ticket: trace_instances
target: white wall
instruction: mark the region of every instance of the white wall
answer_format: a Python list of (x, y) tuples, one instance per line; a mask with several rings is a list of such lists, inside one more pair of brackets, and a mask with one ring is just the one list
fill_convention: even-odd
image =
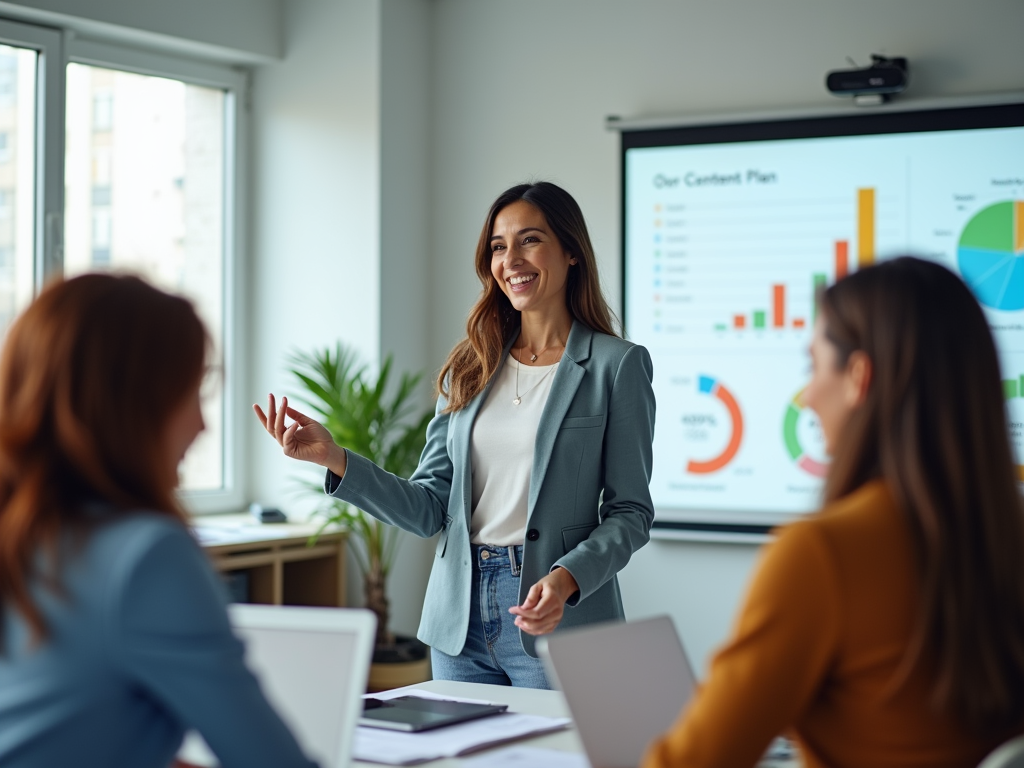
[[(252, 261), (249, 270), (249, 305), (252, 372), (247, 389), (252, 400), (264, 402), (267, 391), (297, 393), (294, 380), (285, 370), (286, 356), (295, 349), (310, 350), (342, 341), (353, 347), (373, 369), (387, 353), (394, 353), (396, 371), (427, 368), (428, 294), (423, 287), (428, 274), (428, 223), (429, 49), (425, 35), (429, 6), (419, 0), (288, 0), (284, 18), (284, 60), (255, 69), (252, 114), (253, 146)], [(297, 476), (321, 483), (324, 474), (287, 460), (254, 420), (249, 421), (249, 498), (279, 505), (296, 516), (308, 513), (319, 501), (314, 495), (295, 493)], [(415, 634), (433, 550), (431, 542), (404, 535), (389, 590), (395, 632)], [(361, 583), (353, 567), (349, 569), (349, 602), (362, 604)], [(420, 403), (429, 405), (425, 385)]]
[(0, 3), (0, 14), (13, 18), (70, 28), (85, 36), (143, 46), (169, 49), (238, 62), (256, 62), (278, 59), (282, 52), (281, 18), (283, 0), (100, 0), (9, 0)]
[[(380, 163), (381, 181), (380, 204), (380, 354), (394, 354), (394, 371), (425, 371), (417, 400), (422, 408), (432, 408), (432, 381), (440, 362), (430, 359), (428, 345), (433, 302), (428, 287), (430, 275), (430, 117), (431, 57), (430, 36), (431, 4), (422, 0), (383, 0), (380, 4)], [(393, 631), (413, 636), (418, 626), (429, 571), (434, 557), (434, 539), (424, 540), (403, 532), (398, 557), (389, 585)]]
[[(844, 67), (847, 54), (864, 63), (871, 52), (909, 56), (913, 80), (906, 99), (1007, 90), (1024, 85), (1024, 47), (1017, 41), (1024, 26), (1024, 2), (1005, 0), (965, 3), (958, 0), (862, 0), (856, 3), (823, 3), (818, 0), (628, 0), (505, 0), (435, 0), (432, 158), (433, 285), (431, 355), (439, 361), (463, 331), (465, 315), (479, 289), (472, 268), (473, 247), (488, 204), (504, 188), (528, 178), (547, 179), (562, 184), (576, 196), (589, 222), (607, 295), (616, 307), (621, 303), (618, 136), (603, 130), (605, 116), (677, 115), (787, 107), (828, 107), (837, 101), (823, 89), (825, 71)], [(668, 611), (673, 616), (698, 665), (725, 636), (755, 560), (756, 549), (748, 546), (653, 542), (636, 556), (620, 578), (627, 612), (632, 619)]]
[[(376, 363), (380, 346), (379, 121), (379, 15), (376, 0), (289, 0), (284, 26), (285, 60), (255, 69), (252, 99), (251, 256), (246, 265), (250, 372), (246, 385), (247, 399), (265, 404), (267, 392), (298, 393), (294, 379), (285, 369), (288, 353), (334, 345), (339, 339), (356, 348), (366, 362)], [(312, 495), (296, 495), (297, 475), (322, 482), (323, 475), (284, 458), (253, 417), (248, 421), (249, 499), (277, 505), (296, 514), (308, 511), (318, 502)]]

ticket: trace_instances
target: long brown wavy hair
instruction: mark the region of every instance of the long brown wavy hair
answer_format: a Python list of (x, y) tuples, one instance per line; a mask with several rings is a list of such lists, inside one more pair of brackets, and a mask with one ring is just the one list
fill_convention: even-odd
[(0, 359), (0, 617), (12, 607), (24, 616), (35, 641), (46, 637), (47, 627), (29, 592), (38, 552), (48, 551), (57, 558), (59, 540), (66, 532), (84, 533), (90, 521), (85, 509), (93, 502), (107, 502), (116, 513), (145, 509), (185, 520), (174, 494), (174, 478), (168, 476), (162, 439), (172, 413), (198, 385), (203, 375), (208, 343), (207, 332), (189, 301), (163, 293), (135, 277), (91, 274), (49, 285), (10, 328)]
[(520, 312), (515, 310), (491, 273), (491, 237), (496, 216), (507, 206), (521, 200), (533, 206), (543, 214), (565, 252), (578, 260), (569, 270), (566, 287), (566, 304), (573, 318), (595, 331), (617, 336), (612, 323), (612, 314), (601, 291), (595, 256), (582, 211), (569, 192), (547, 181), (514, 186), (499, 195), (490, 208), (479, 238), (475, 258), (476, 271), (483, 287), (481, 294), (471, 311), (467, 323), (467, 338), (458, 343), (450, 353), (438, 377), (437, 389), (447, 400), (445, 412), (460, 411), (482, 390), (499, 367), (504, 347), (520, 329)]
[(904, 674), (926, 662), (933, 671), (932, 703), (938, 711), (952, 714), (975, 734), (997, 733), (1024, 722), (1024, 511), (1010, 442), (997, 352), (983, 311), (962, 281), (950, 271), (931, 262), (905, 257), (862, 270), (830, 287), (820, 298), (827, 338), (835, 345), (842, 368), (856, 349), (865, 353), (873, 365), (865, 403), (852, 415), (838, 443), (825, 489), (826, 502), (845, 496), (872, 478), (882, 478), (893, 493), (912, 531), (921, 591), (915, 631), (904, 662)]

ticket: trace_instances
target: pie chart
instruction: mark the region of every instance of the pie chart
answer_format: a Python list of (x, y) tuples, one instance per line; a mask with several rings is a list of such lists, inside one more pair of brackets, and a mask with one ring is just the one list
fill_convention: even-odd
[(807, 453), (800, 441), (798, 424), (805, 407), (802, 401), (803, 389), (792, 398), (788, 406), (783, 425), (783, 436), (786, 447), (791, 459), (804, 471), (816, 477), (823, 478), (827, 476), (829, 468), (827, 464), (817, 460)]
[(969, 220), (960, 237), (958, 248), (958, 265), (963, 278), (983, 305), (996, 310), (1011, 311), (1024, 309), (1024, 201), (1012, 200), (997, 203), (982, 209)]
[(738, 451), (743, 437), (743, 417), (739, 406), (732, 393), (712, 377), (700, 375), (698, 385), (698, 389), (701, 394), (716, 398), (723, 404), (730, 415), (732, 423), (732, 431), (727, 446), (719, 455), (705, 461), (691, 460), (686, 465), (686, 472), (697, 474), (704, 474), (716, 472), (730, 463)]

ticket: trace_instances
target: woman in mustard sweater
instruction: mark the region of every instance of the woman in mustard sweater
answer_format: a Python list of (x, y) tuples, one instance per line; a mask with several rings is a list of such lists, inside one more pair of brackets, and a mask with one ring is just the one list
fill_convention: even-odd
[(754, 766), (774, 735), (792, 730), (808, 767), (927, 766), (933, 768), (974, 766), (1000, 742), (1024, 731), (1024, 516), (1007, 429), (998, 358), (985, 315), (964, 284), (943, 266), (903, 257), (856, 273), (823, 292), (811, 349), (813, 372), (804, 401), (817, 412), (833, 462), (825, 487), (823, 511), (783, 529), (765, 553), (729, 643), (717, 654), (705, 685), (671, 731), (651, 746), (643, 767)]

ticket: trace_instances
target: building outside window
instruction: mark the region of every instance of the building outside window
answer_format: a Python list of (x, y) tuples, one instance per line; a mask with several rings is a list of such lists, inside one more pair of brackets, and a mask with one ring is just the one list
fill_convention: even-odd
[[(184, 82), (74, 63), (67, 67), (64, 272), (67, 276), (104, 269), (135, 272), (163, 289), (186, 295), (193, 301), (215, 340), (215, 354), (220, 356), (224, 341), (224, 175), (225, 91)], [(223, 487), (224, 397), (218, 388), (204, 401), (206, 428), (183, 464), (182, 487), (191, 490), (213, 490)]]
[(161, 288), (190, 298), (208, 327), (214, 342), (210, 365), (217, 373), (203, 389), (206, 428), (182, 468), (182, 494), (193, 511), (222, 511), (241, 507), (240, 417), (236, 417), (238, 386), (235, 369), (239, 355), (235, 261), (244, 221), (234, 202), (241, 171), (237, 159), (244, 116), (238, 95), (247, 77), (240, 71), (183, 58), (62, 37), (60, 30), (0, 19), (0, 88), (0, 338), (51, 275), (111, 270), (138, 274)]

